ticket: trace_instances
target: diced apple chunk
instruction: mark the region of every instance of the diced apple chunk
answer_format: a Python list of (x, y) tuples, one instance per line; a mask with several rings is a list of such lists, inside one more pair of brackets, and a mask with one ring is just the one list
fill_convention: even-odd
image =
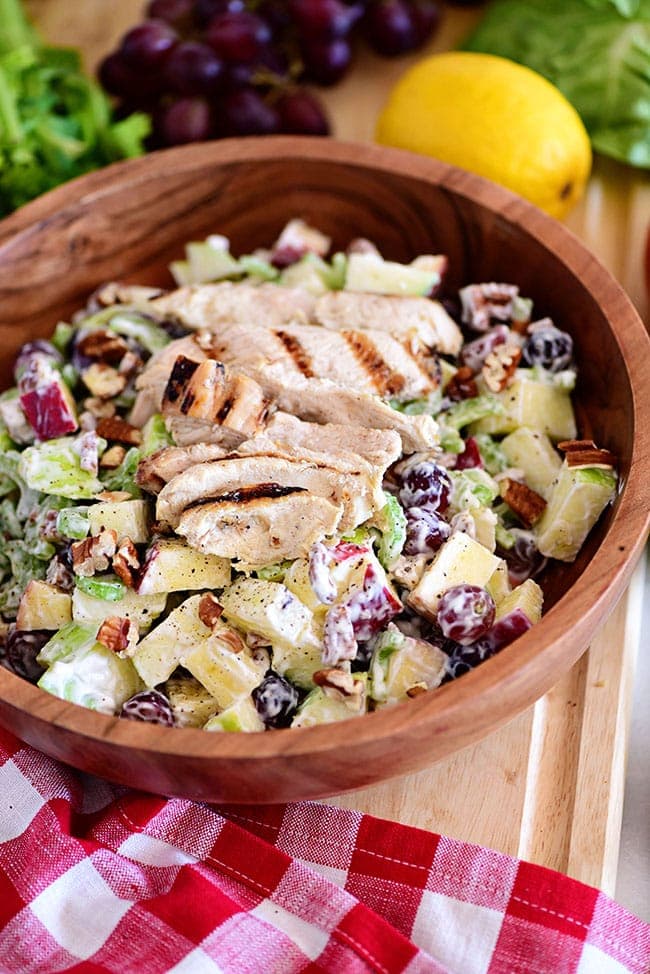
[(548, 436), (544, 432), (522, 426), (506, 437), (501, 443), (501, 447), (510, 465), (523, 471), (526, 484), (532, 489), (548, 500), (562, 463)]
[(183, 677), (181, 678), (168, 680), (165, 685), (165, 692), (172, 709), (177, 727), (189, 727), (202, 728), (216, 713), (218, 709), (218, 704), (215, 698), (193, 677)]
[(119, 541), (127, 537), (135, 544), (143, 544), (148, 542), (150, 537), (148, 510), (148, 501), (140, 499), (131, 499), (114, 503), (104, 502), (91, 505), (88, 509), (88, 515), (91, 535), (97, 536), (103, 528), (115, 530)]
[(186, 669), (215, 697), (220, 708), (225, 709), (240, 699), (249, 695), (263, 680), (265, 671), (265, 663), (254, 660), (248, 651), (234, 652), (228, 640), (223, 640), (224, 632), (218, 630), (183, 656), (182, 662)]
[(486, 417), (471, 424), (469, 428), (470, 433), (509, 433), (522, 426), (543, 431), (553, 440), (570, 440), (576, 438), (576, 424), (570, 397), (567, 390), (537, 381), (525, 376), (516, 380), (508, 387), (495, 396), (503, 404), (505, 411), (503, 415)]
[(210, 732), (261, 732), (265, 730), (265, 726), (258, 714), (253, 701), (250, 697), (243, 697), (224, 710), (207, 721), (203, 729)]
[(369, 253), (353, 253), (348, 256), (345, 290), (390, 295), (430, 295), (440, 283), (440, 276), (441, 265), (419, 266), (407, 265), (385, 260), (375, 254)]
[(574, 561), (584, 541), (605, 508), (615, 495), (617, 482), (616, 472), (610, 467), (568, 467), (565, 459), (547, 506), (541, 517), (534, 527), (534, 531), (537, 547), (543, 555), (567, 562)]
[(485, 585), (486, 589), (497, 604), (503, 600), (511, 591), (511, 587), (507, 563), (504, 559), (500, 559), (499, 564)]
[(133, 662), (144, 683), (149, 687), (154, 687), (168, 679), (180, 663), (183, 655), (208, 637), (211, 631), (199, 618), (198, 612), (201, 594), (190, 597), (174, 610), (151, 632), (140, 641), (133, 654)]
[(178, 540), (159, 539), (152, 544), (148, 551), (137, 588), (140, 595), (147, 595), (158, 593), (202, 589), (220, 589), (230, 583), (230, 560), (213, 555), (199, 552)]
[(166, 594), (140, 595), (128, 588), (120, 600), (112, 602), (87, 594), (76, 586), (72, 596), (72, 618), (76, 621), (83, 622), (102, 621), (108, 616), (118, 615), (121, 617), (130, 619), (136, 623), (140, 632), (148, 630), (155, 618), (164, 611), (166, 603)]
[(224, 616), (231, 624), (244, 630), (254, 632), (266, 638), (275, 646), (290, 648), (296, 645), (307, 645), (311, 642), (310, 637), (312, 626), (312, 613), (284, 584), (252, 578), (241, 578), (235, 584), (224, 590), (219, 598), (224, 610)]
[(543, 600), (543, 593), (539, 585), (532, 579), (528, 579), (497, 601), (495, 621), (502, 619), (518, 609), (522, 611), (533, 625), (541, 620)]
[(25, 392), (19, 398), (23, 410), (38, 439), (45, 440), (63, 436), (78, 429), (78, 424), (74, 400), (64, 380), (52, 369), (48, 380)]
[(443, 593), (454, 586), (467, 583), (484, 587), (499, 565), (500, 559), (477, 541), (462, 532), (454, 533), (443, 545), (423, 575), (418, 584), (409, 595), (407, 601), (418, 613), (435, 620), (439, 600)]
[(72, 600), (70, 595), (61, 591), (54, 586), (39, 580), (30, 580), (21, 598), (16, 619), (16, 627), (20, 630), (47, 630), (54, 631), (59, 629), (71, 621), (72, 617)]

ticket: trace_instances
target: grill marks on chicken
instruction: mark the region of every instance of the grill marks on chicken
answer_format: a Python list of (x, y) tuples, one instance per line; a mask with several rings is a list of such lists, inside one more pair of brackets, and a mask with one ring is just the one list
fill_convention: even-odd
[(260, 455), (256, 456), (232, 456), (219, 461), (192, 466), (174, 478), (163, 488), (158, 496), (156, 512), (158, 519), (176, 529), (183, 511), (205, 498), (219, 499), (236, 491), (256, 485), (273, 483), (282, 487), (301, 488), (317, 496), (324, 497), (339, 509), (338, 527), (342, 531), (350, 530), (371, 517), (378, 505), (378, 485), (367, 469), (340, 471), (333, 466), (279, 456)]
[(382, 396), (396, 396), (404, 390), (405, 382), (404, 376), (393, 370), (378, 352), (377, 348), (366, 333), (359, 331), (346, 331), (341, 333), (360, 365), (371, 377), (377, 393)]
[(297, 367), (304, 377), (309, 378), (314, 377), (311, 358), (296, 337), (283, 330), (275, 330), (274, 333), (283, 344)]
[[(196, 333), (172, 343), (152, 358), (138, 380), (135, 414), (161, 410), (178, 446), (164, 449), (143, 461), (137, 474), (140, 485), (158, 495), (156, 517), (201, 551), (236, 559), (248, 567), (306, 555), (313, 543), (337, 532), (342, 534), (373, 518), (385, 503), (382, 485), (385, 470), (403, 454), (431, 448), (437, 442), (437, 425), (430, 415), (411, 416), (395, 411), (384, 399), (404, 401), (429, 395), (440, 385), (440, 366), (413, 325), (389, 327), (402, 308), (400, 298), (383, 305), (380, 296), (346, 294), (337, 304), (352, 319), (345, 328), (331, 325), (337, 302), (329, 302), (329, 327), (316, 327), (318, 299), (312, 295), (272, 285), (254, 287), (229, 283), (182, 289), (152, 303), (198, 329)], [(379, 328), (369, 328), (367, 297), (383, 325)]]
[(220, 362), (207, 359), (200, 363), (180, 355), (174, 363), (162, 397), (161, 410), (176, 443), (180, 445), (203, 442), (223, 442), (232, 448), (262, 428), (270, 405), (257, 382), (244, 375), (233, 374)]

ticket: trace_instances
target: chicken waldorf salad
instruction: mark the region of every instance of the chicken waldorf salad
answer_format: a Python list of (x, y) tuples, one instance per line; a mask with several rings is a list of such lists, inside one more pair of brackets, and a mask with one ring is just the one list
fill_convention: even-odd
[(370, 241), (358, 239), (330, 257), (330, 240), (295, 218), (271, 247), (235, 258), (224, 236), (186, 245), (186, 259), (172, 264), (175, 291), (107, 283), (71, 321), (58, 324), (51, 339), (24, 344), (15, 362), (15, 386), (0, 396), (0, 639), (3, 666), (52, 694), (106, 714), (171, 726), (250, 732), (344, 720), (433, 690), (498, 652), (540, 620), (543, 594), (535, 579), (549, 557), (571, 562), (617, 488), (614, 457), (578, 435), (570, 395), (576, 378), (570, 336), (547, 317), (536, 320), (532, 303), (512, 283), (471, 283), (453, 297), (444, 287), (447, 259), (425, 254), (406, 265), (385, 259)]

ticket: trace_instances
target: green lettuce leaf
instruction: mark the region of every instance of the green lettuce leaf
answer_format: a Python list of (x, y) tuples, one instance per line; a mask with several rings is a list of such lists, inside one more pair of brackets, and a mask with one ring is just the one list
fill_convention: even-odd
[(578, 111), (589, 133), (595, 150), (637, 167), (650, 168), (650, 0), (495, 0), (473, 34), (464, 43), (464, 49), (489, 53), (519, 62), (540, 73), (558, 87)]

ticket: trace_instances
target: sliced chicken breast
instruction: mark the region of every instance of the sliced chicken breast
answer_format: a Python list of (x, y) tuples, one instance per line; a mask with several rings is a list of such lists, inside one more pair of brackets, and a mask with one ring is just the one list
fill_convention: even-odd
[(261, 430), (268, 414), (269, 403), (258, 384), (248, 376), (233, 372), (221, 362), (207, 359), (199, 363), (179, 355), (174, 364), (163, 394), (161, 409), (167, 425), (177, 445), (182, 446), (200, 442), (221, 443), (234, 449), (241, 442)]
[(217, 500), (235, 492), (262, 484), (275, 484), (280, 487), (303, 488), (344, 508), (339, 527), (341, 531), (350, 530), (369, 518), (383, 503), (383, 495), (374, 479), (366, 472), (342, 472), (324, 465), (272, 456), (229, 457), (220, 461), (200, 464), (189, 468), (169, 482), (158, 495), (156, 513), (159, 520), (176, 529), (183, 510), (199, 501)]
[(277, 561), (306, 556), (314, 543), (334, 534), (339, 525), (342, 508), (323, 497), (299, 488), (284, 488), (277, 490), (276, 484), (266, 484), (250, 489), (245, 488), (231, 495), (189, 507), (180, 516), (177, 533), (185, 537), (190, 546), (204, 552), (239, 561), (243, 567), (256, 568)]
[(369, 329), (386, 332), (398, 340), (409, 343), (415, 350), (420, 346), (447, 354), (456, 355), (462, 346), (463, 338), (459, 327), (438, 301), (420, 297), (379, 295), (345, 291), (331, 291), (319, 298), (314, 311), (314, 318), (320, 325), (333, 330), (358, 329)]
[(256, 373), (256, 378), (267, 396), (273, 398), (280, 409), (311, 422), (397, 431), (401, 439), (403, 452), (407, 454), (429, 449), (438, 445), (438, 425), (430, 415), (407, 415), (399, 412), (375, 396), (345, 388), (327, 380), (295, 378), (288, 382), (283, 369), (275, 364), (266, 366)]
[(235, 283), (226, 281), (214, 284), (192, 285), (180, 288), (153, 300), (150, 305), (156, 315), (170, 316), (192, 328), (214, 330), (226, 323), (254, 323), (260, 326), (275, 327), (291, 322), (308, 322), (314, 318), (315, 297), (301, 288), (287, 288), (269, 283), (255, 285), (243, 282)]
[(321, 424), (306, 422), (286, 412), (278, 411), (272, 416), (263, 432), (242, 444), (241, 451), (249, 452), (252, 448), (261, 453), (259, 447), (269, 443), (287, 452), (308, 450), (334, 458), (341, 457), (348, 461), (351, 457), (356, 464), (360, 458), (383, 470), (398, 459), (402, 451), (400, 437), (396, 431), (357, 427), (352, 440), (349, 426), (331, 423)]
[(221, 459), (228, 455), (230, 451), (222, 445), (201, 442), (194, 445), (182, 447), (176, 446), (164, 448), (142, 459), (139, 464), (136, 475), (136, 483), (151, 493), (158, 493), (167, 482), (190, 467), (198, 464)]

